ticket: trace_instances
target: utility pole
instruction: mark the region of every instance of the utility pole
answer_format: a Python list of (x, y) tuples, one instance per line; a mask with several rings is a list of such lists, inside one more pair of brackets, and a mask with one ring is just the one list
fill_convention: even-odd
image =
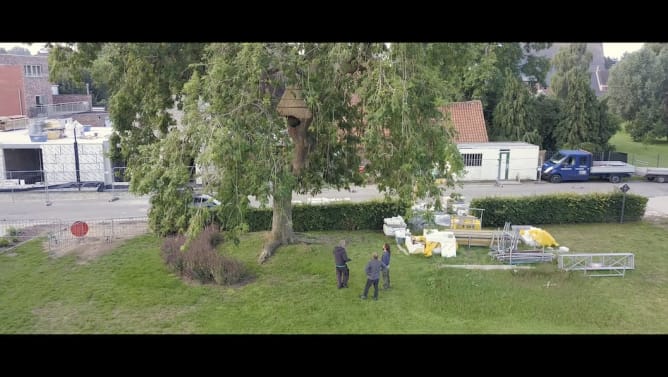
[(77, 134), (77, 128), (75, 124), (74, 129), (74, 153), (75, 161), (76, 177), (77, 187), (79, 192), (81, 190), (80, 177), (80, 168), (79, 159), (78, 148), (77, 137), (76, 132)]

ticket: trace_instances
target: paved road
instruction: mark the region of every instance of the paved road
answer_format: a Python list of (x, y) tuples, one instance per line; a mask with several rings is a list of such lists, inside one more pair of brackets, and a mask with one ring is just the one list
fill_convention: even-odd
[[(146, 216), (149, 205), (147, 197), (136, 197), (127, 192), (89, 192), (70, 192), (48, 193), (48, 199), (44, 192), (0, 193), (0, 220), (33, 219), (58, 219), (65, 220), (132, 217)], [(466, 183), (463, 188), (457, 188), (451, 191), (461, 193), (468, 202), (474, 198), (488, 196), (508, 196), (541, 195), (553, 192), (573, 192), (577, 193), (610, 192), (617, 191), (620, 184), (595, 182), (553, 184), (545, 182), (526, 182), (519, 184), (505, 184), (499, 187), (493, 183)], [(639, 181), (627, 182), (631, 193), (649, 197), (646, 215), (668, 216), (668, 183), (659, 183)], [(332, 190), (326, 190), (315, 198), (317, 202), (323, 198), (356, 201), (365, 201), (382, 197), (375, 185), (364, 187), (355, 187), (353, 192)], [(294, 195), (293, 200), (302, 202), (313, 201), (312, 197), (304, 195)], [(116, 196), (118, 200), (110, 201)], [(47, 201), (51, 204), (46, 206)]]
[[(47, 199), (44, 193), (29, 192), (13, 193), (2, 192), (0, 196), (0, 220), (49, 219), (70, 220), (145, 217), (149, 208), (148, 197), (136, 197), (126, 192), (118, 193), (114, 195), (108, 192), (71, 192), (49, 193), (48, 198), (50, 205), (46, 205)], [(119, 199), (110, 201), (115, 195)]]

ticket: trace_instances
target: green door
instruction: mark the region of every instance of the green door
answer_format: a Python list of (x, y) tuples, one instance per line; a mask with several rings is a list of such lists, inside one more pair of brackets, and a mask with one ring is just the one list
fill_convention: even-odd
[(497, 180), (508, 180), (509, 170), (509, 157), (510, 151), (507, 149), (501, 149), (499, 153), (498, 164)]

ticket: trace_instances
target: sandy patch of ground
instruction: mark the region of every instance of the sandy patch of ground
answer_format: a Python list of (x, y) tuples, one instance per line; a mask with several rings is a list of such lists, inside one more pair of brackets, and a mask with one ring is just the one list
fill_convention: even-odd
[[(117, 239), (110, 242), (103, 240), (88, 240), (84, 243), (74, 246), (66, 247), (58, 249), (51, 249), (50, 254), (53, 257), (57, 258), (70, 255), (77, 256), (77, 264), (86, 264), (103, 255), (110, 253), (121, 245), (126, 240), (122, 239)], [(47, 251), (49, 250), (48, 241), (46, 241), (44, 246)]]
[(107, 254), (117, 248), (128, 239), (144, 234), (148, 232), (148, 227), (146, 221), (115, 221), (113, 224), (108, 221), (99, 221), (95, 222), (91, 221), (86, 235), (82, 237), (75, 237), (68, 227), (52, 234), (51, 238), (46, 240), (43, 247), (49, 252), (52, 257), (60, 257), (68, 255), (76, 255), (79, 264), (86, 264), (100, 256)]

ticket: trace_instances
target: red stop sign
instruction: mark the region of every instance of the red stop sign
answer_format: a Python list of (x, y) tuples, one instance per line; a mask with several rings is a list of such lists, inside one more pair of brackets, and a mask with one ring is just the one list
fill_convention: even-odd
[(70, 229), (72, 234), (77, 237), (81, 237), (85, 236), (88, 232), (89, 228), (87, 224), (81, 221), (77, 221), (72, 224)]

